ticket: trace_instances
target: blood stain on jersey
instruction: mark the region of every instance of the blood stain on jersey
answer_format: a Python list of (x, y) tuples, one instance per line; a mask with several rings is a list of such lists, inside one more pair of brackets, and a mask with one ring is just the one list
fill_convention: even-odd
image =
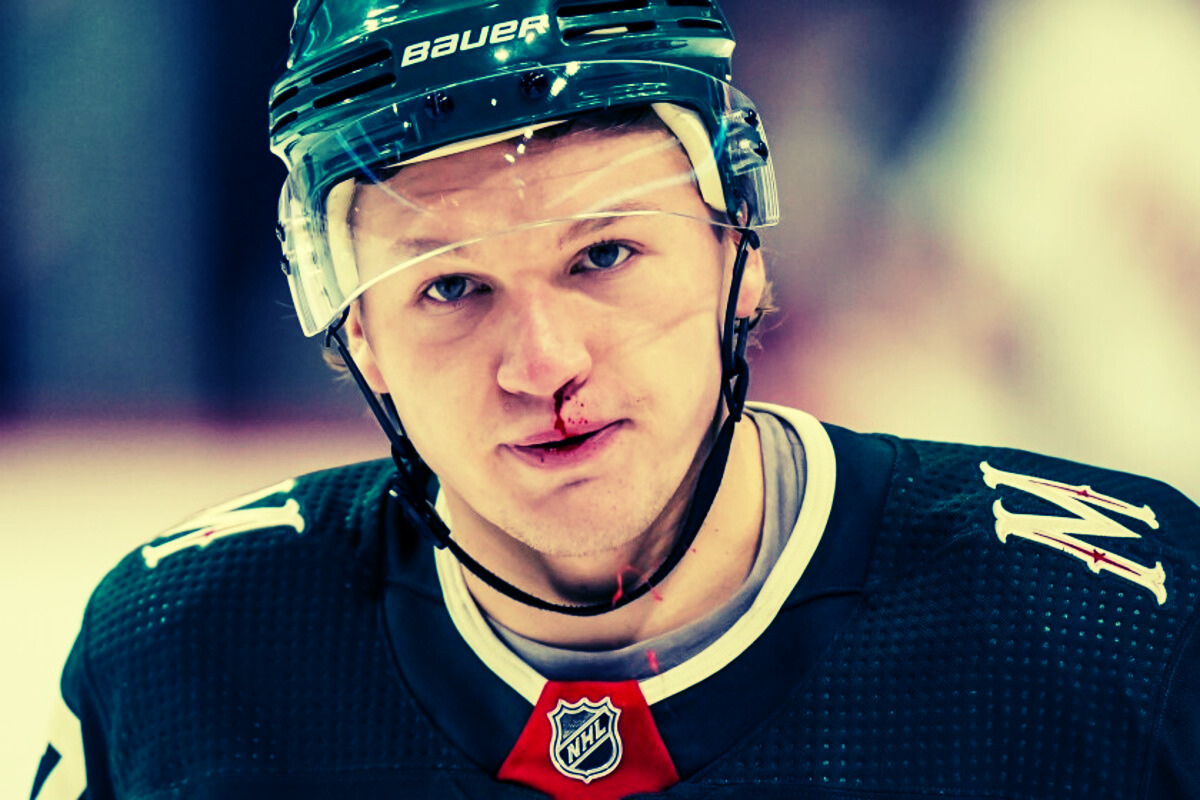
[(1010, 512), (998, 497), (993, 504), (997, 537), (1004, 543), (1013, 535), (1053, 548), (1083, 561), (1093, 573), (1108, 572), (1147, 589), (1161, 606), (1167, 601), (1166, 574), (1161, 561), (1150, 568), (1076, 537), (1084, 536), (1141, 540), (1142, 536), (1107, 514), (1100, 513), (1099, 508), (1142, 522), (1153, 530), (1160, 527), (1155, 514), (1148, 506), (1136, 506), (1094, 491), (1090, 486), (1079, 486), (1003, 471), (982, 462), (980, 466), (985, 484), (994, 489), (1004, 485), (1033, 495), (1058, 506), (1072, 516), (1024, 514)]

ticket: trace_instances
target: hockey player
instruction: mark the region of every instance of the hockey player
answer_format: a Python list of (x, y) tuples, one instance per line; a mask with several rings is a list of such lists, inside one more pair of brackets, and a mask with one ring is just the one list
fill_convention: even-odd
[(1017, 451), (919, 442), (847, 432), (790, 409), (744, 402), (748, 369), (742, 352), (767, 287), (755, 230), (778, 221), (770, 152), (756, 107), (728, 83), (732, 34), (711, 0), (408, 0), (301, 0), (287, 70), (271, 94), (271, 143), (290, 169), (279, 209), (285, 268), (304, 333), (323, 336), (358, 382), (391, 442), (392, 458), (299, 477), (209, 510), (126, 557), (95, 591), (62, 679), (64, 711), (34, 785), (34, 798), (624, 797), (1183, 798), (1200, 796), (1196, 611), (1199, 511), (1158, 482)]

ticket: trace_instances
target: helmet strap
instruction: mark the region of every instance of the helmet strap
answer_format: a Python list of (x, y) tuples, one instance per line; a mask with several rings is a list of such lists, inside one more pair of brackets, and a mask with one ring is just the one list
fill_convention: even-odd
[(353, 360), (340, 333), (350, 309), (326, 330), (325, 345), (336, 348), (391, 444), (392, 456), (398, 470), (389, 487), (386, 517), (389, 532), (403, 526), (414, 530), (438, 548), (448, 548), (463, 566), (490, 587), (513, 600), (538, 609), (572, 616), (589, 617), (607, 613), (637, 600), (665, 579), (688, 551), (705, 520), (721, 484), (736, 423), (741, 418), (749, 381), (749, 368), (744, 355), (751, 320), (735, 318), (739, 290), (749, 249), (761, 246), (758, 235), (748, 228), (738, 228), (741, 237), (733, 267), (721, 342), (722, 374), (721, 392), (728, 412), (701, 468), (680, 533), (663, 563), (644, 581), (610, 602), (575, 605), (554, 603), (531, 594), (504, 580), (471, 557), (453, 538), (430, 498), (433, 476), (405, 433), (394, 404), (389, 395), (376, 395)]

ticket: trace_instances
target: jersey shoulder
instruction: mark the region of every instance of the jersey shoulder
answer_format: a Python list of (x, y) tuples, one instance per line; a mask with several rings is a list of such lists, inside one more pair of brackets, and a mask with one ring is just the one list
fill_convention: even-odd
[(1059, 567), (1084, 570), (1083, 575), (1102, 580), (1107, 587), (1144, 593), (1160, 606), (1169, 601), (1173, 584), (1191, 594), (1200, 557), (1200, 507), (1169, 485), (1154, 479), (1016, 449), (920, 441), (891, 437), (898, 454), (883, 525), (894, 546), (892, 570), (902, 570), (946, 548), (960, 548), (960, 556), (978, 559), (982, 567), (1011, 568), (1013, 563), (1034, 555), (1043, 574), (1056, 572)]
[(389, 461), (381, 460), (329, 469), (286, 480), (202, 511), (125, 556), (101, 581), (89, 601), (85, 627), (90, 652), (98, 656), (119, 642), (124, 646), (152, 645), (158, 635), (167, 635), (177, 621), (187, 619), (191, 627), (248, 599), (249, 595), (283, 597), (303, 590), (318, 572), (344, 584), (352, 579), (358, 550), (375, 534), (384, 490), (394, 468)]
[(332, 468), (288, 479), (199, 512), (127, 555), (106, 578), (106, 582), (147, 581), (160, 569), (212, 570), (233, 559), (241, 561), (270, 560), (281, 551), (297, 545), (307, 548), (325, 547), (338, 538), (356, 539), (378, 516), (383, 489), (395, 469), (389, 460), (379, 460)]
[[(410, 691), (396, 677), (392, 649), (382, 624), (380, 595), (363, 573), (365, 556), (378, 554), (393, 463), (379, 460), (293, 478), (203, 512), (127, 556), (96, 588), (62, 679), (63, 697), (82, 723), (90, 784), (123, 786), (129, 796), (192, 796), (203, 787), (214, 796), (252, 796), (248, 787), (271, 787), (303, 773), (313, 778), (297, 786), (296, 796), (333, 796), (352, 783), (368, 795), (396, 794), (393, 787), (430, 778), (430, 762), (470, 771), (441, 735), (425, 721)], [(98, 766), (111, 770), (111, 781), (93, 775)], [(390, 789), (374, 791), (372, 781), (381, 781)]]
[[(1155, 480), (1018, 450), (916, 441), (885, 436), (834, 433), (839, 489), (859, 498), (861, 485), (886, 487), (867, 564), (861, 600), (813, 669), (799, 681), (788, 711), (764, 726), (759, 742), (797, 742), (785, 761), (813, 783), (893, 797), (928, 786), (927, 795), (1009, 797), (1193, 797), (1193, 792), (1159, 790), (1169, 784), (1194, 786), (1196, 703), (1197, 600), (1200, 595), (1200, 512), (1184, 495)], [(896, 459), (864, 458), (868, 444), (890, 442)], [(800, 721), (820, 720), (820, 738), (812, 739)], [(852, 754), (841, 760), (829, 759), (828, 752)], [(843, 446), (850, 437), (859, 451)]]

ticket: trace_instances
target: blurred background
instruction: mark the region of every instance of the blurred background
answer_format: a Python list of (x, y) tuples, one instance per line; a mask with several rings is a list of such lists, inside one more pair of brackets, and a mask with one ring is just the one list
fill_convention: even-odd
[[(1012, 445), (1159, 477), (1200, 498), (1200, 313), (1200, 4), (1185, 0), (725, 0), (739, 40), (734, 79), (761, 105), (779, 175), (785, 222), (765, 237), (780, 307), (754, 356), (752, 397), (799, 406), (832, 423), (925, 438)], [(8, 253), (0, 277), (4, 354), (0, 361), (0, 708), (0, 796), (26, 796), (45, 739), (43, 724), (90, 588), (124, 552), (197, 509), (297, 473), (386, 452), (353, 387), (335, 381), (293, 318), (272, 229), (282, 168), (266, 150), (266, 96), (282, 62), (292, 12), (288, 0), (163, 3), (150, 0), (4, 0), (0, 13), (0, 233)]]

